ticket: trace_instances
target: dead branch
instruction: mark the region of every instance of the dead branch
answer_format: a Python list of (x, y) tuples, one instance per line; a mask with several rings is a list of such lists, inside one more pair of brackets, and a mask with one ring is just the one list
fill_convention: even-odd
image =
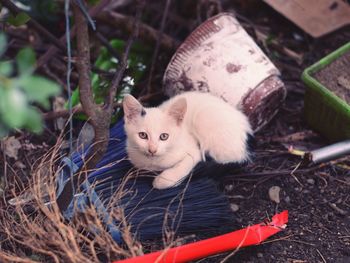
[[(196, 26), (196, 22), (192, 19), (188, 18), (186, 19), (182, 17), (174, 12), (170, 12), (169, 14), (168, 12), (168, 19), (172, 22), (185, 29), (189, 31), (192, 31)], [(147, 4), (147, 8), (153, 12), (155, 12), (162, 13), (163, 11), (160, 7), (158, 3), (154, 2), (151, 2)]]
[[(52, 34), (48, 31), (42, 26), (34, 19), (33, 20), (32, 16), (28, 22), (28, 25), (32, 26), (34, 28), (47, 38), (50, 41), (58, 48), (64, 51), (66, 50), (66, 47)], [(10, 12), (17, 15), (19, 13), (23, 11), (18, 8), (18, 7), (9, 0), (1, 0), (4, 6), (10, 10)]]
[(43, 71), (47, 76), (55, 81), (62, 87), (66, 90), (67, 90), (67, 88), (66, 83), (63, 82), (61, 78), (58, 77), (55, 73), (51, 71), (48, 65), (46, 65), (48, 64), (44, 65), (42, 69)]
[[(70, 117), (70, 113), (69, 110), (65, 109), (64, 110), (54, 111), (49, 112), (45, 113), (42, 114), (44, 119), (47, 120), (49, 120), (59, 118), (66, 118)], [(81, 113), (85, 113), (85, 112), (82, 106), (80, 105), (73, 107), (72, 110), (73, 115), (76, 114)], [(114, 103), (113, 106), (114, 110), (116, 108), (120, 108), (122, 105), (119, 103)]]
[(117, 89), (119, 85), (127, 65), (127, 60), (130, 49), (135, 37), (138, 35), (142, 10), (144, 5), (144, 1), (142, 0), (139, 5), (133, 25), (133, 30), (131, 35), (128, 40), (120, 63), (120, 67), (118, 71), (112, 80), (109, 92), (109, 97), (107, 103), (108, 111), (112, 111), (112, 107), (114, 99), (116, 95)]
[[(55, 46), (51, 46), (45, 53), (45, 54), (40, 57), (37, 62), (36, 69), (40, 68), (43, 64), (46, 64), (51, 57), (55, 55), (58, 50)], [(109, 4), (110, 0), (101, 0), (98, 4), (90, 9), (89, 12), (88, 12), (91, 17), (94, 17), (100, 12)], [(70, 38), (71, 36), (71, 38), (75, 36), (76, 32), (76, 28), (74, 25), (71, 30)], [(60, 38), (60, 43), (65, 43), (66, 39), (66, 37), (65, 35)]]
[(154, 50), (152, 58), (152, 62), (149, 75), (147, 87), (148, 93), (147, 91), (148, 94), (152, 93), (152, 85), (151, 85), (153, 73), (154, 71), (158, 55), (160, 44), (163, 38), (165, 25), (168, 14), (169, 9), (171, 2), (171, 0), (166, 0), (166, 3), (164, 11), (162, 16), (161, 25), (159, 30), (157, 39), (156, 44), (155, 50)]
[[(70, 111), (68, 110), (58, 110), (60, 111), (55, 111), (44, 113), (42, 115), (45, 120), (49, 120), (64, 117), (62, 118), (66, 118), (70, 116)], [(84, 113), (84, 111), (83, 109), (80, 105), (72, 108), (72, 113), (73, 115), (79, 113)]]
[[(65, 77), (67, 74), (67, 65), (61, 59), (57, 57), (52, 57), (48, 64), (50, 68), (59, 74), (60, 76)], [(72, 71), (71, 74), (71, 81), (74, 83), (78, 82), (79, 77), (77, 73), (78, 72)], [(65, 85), (64, 88), (66, 85), (65, 83)]]
[[(101, 12), (97, 15), (97, 19), (99, 19), (105, 23), (109, 24), (114, 27), (118, 25), (120, 29), (130, 34), (133, 30), (133, 18), (110, 10), (105, 11)], [(140, 23), (139, 30), (139, 37), (146, 42), (154, 44), (157, 42), (158, 36), (158, 30), (156, 30), (150, 26), (144, 23)], [(162, 39), (160, 43), (160, 48), (171, 51), (175, 50), (180, 44), (180, 42), (170, 36), (164, 33)]]

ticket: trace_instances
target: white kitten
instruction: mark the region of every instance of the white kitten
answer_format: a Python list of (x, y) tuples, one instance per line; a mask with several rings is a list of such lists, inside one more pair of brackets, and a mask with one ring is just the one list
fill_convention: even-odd
[(131, 95), (126, 95), (123, 101), (125, 127), (127, 138), (127, 151), (131, 162), (138, 168), (162, 172), (154, 179), (153, 186), (159, 189), (167, 188), (175, 185), (188, 175), (198, 162), (205, 160), (206, 153), (217, 162), (222, 164), (242, 162), (249, 159), (249, 155), (247, 143), (248, 137), (252, 132), (247, 117), (242, 113), (221, 99), (208, 93), (192, 92), (186, 92), (172, 98), (155, 108), (145, 108)]

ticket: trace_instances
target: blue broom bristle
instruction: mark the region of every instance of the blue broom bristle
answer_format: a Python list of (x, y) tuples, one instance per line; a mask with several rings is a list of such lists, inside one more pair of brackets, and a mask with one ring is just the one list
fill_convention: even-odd
[[(194, 234), (200, 231), (215, 231), (223, 226), (232, 225), (234, 218), (227, 199), (217, 188), (216, 183), (205, 175), (209, 174), (218, 176), (218, 170), (210, 166), (198, 165), (194, 170), (191, 180), (187, 179), (178, 186), (163, 190), (157, 190), (152, 187), (152, 182), (155, 175), (144, 172), (137, 173), (128, 160), (125, 147), (126, 137), (122, 120), (111, 129), (109, 145), (104, 156), (97, 166), (97, 170), (89, 174), (88, 183), (105, 208), (110, 214), (115, 209), (122, 208), (127, 222), (135, 236), (141, 240), (157, 239), (163, 236), (164, 227), (169, 230), (175, 232), (175, 235)], [(82, 167), (84, 156), (88, 150), (83, 153), (78, 151), (73, 155), (72, 160), (78, 167)], [(120, 231), (123, 225), (114, 217), (114, 224)], [(72, 214), (73, 205), (71, 205), (67, 214)]]

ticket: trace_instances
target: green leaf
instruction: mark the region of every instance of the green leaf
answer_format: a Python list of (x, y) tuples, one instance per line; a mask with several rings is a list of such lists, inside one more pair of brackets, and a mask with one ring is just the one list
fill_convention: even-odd
[(7, 136), (9, 132), (9, 127), (8, 129), (7, 125), (4, 124), (1, 118), (1, 114), (0, 116), (0, 139), (2, 139), (2, 138)]
[(7, 76), (7, 77), (11, 75), (13, 68), (11, 61), (2, 61), (4, 62), (0, 62), (0, 75)]
[(24, 94), (21, 90), (11, 87), (7, 88), (2, 90), (0, 98), (0, 113), (2, 114), (2, 118), (5, 124), (6, 124), (11, 128), (21, 128), (26, 121), (27, 109), (27, 101)]
[(2, 56), (2, 55), (5, 51), (6, 50), (6, 46), (7, 42), (5, 34), (1, 33), (0, 34), (0, 56)]
[[(121, 101), (122, 98), (121, 93), (130, 93), (130, 91), (139, 81), (144, 75), (150, 61), (152, 50), (144, 45), (145, 44), (135, 42), (132, 46), (129, 54), (128, 65), (128, 75), (123, 78), (118, 89), (117, 100)], [(92, 88), (95, 102), (100, 103), (104, 101), (110, 85), (110, 81), (104, 77), (94, 73), (91, 76)], [(110, 72), (116, 72), (116, 70), (120, 65), (120, 63), (104, 46), (100, 51), (99, 55), (96, 60), (94, 65), (98, 68)], [(126, 45), (125, 41), (118, 39), (114, 39), (110, 41), (111, 46), (119, 53), (123, 54)], [(71, 99), (73, 107), (79, 103), (79, 87), (77, 87), (72, 93)], [(82, 114), (76, 114), (74, 118), (85, 119)], [(68, 101), (64, 106), (68, 109)]]
[(20, 12), (15, 16), (11, 14), (6, 21), (12, 25), (17, 27), (23, 25), (29, 21), (31, 19), (29, 15), (28, 15), (24, 12)]
[(100, 0), (88, 0), (88, 4), (90, 5), (94, 5), (98, 3)]
[(32, 71), (36, 61), (35, 56), (33, 49), (29, 48), (25, 48), (21, 50), (20, 50), (16, 57), (16, 60), (18, 68), (20, 74), (27, 74), (32, 72), (30, 71)]
[[(80, 102), (80, 97), (79, 88), (77, 87), (72, 93), (71, 97), (72, 107), (73, 107), (79, 104)], [(68, 107), (68, 100), (65, 106), (66, 106), (67, 109)]]
[(41, 133), (43, 130), (43, 125), (40, 113), (33, 107), (29, 107), (27, 110), (26, 122), (25, 127), (26, 128), (31, 131), (37, 133)]
[(60, 90), (60, 86), (56, 83), (50, 80), (37, 76), (28, 76), (26, 77), (21, 79), (21, 84), (20, 82), (21, 87), (26, 93), (28, 100), (36, 102), (47, 108), (49, 107), (49, 97), (57, 94)]

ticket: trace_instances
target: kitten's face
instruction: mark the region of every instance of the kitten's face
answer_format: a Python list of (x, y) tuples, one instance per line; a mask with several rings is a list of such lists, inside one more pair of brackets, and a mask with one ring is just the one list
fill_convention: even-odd
[(180, 135), (182, 120), (186, 110), (186, 101), (175, 102), (169, 111), (165, 112), (157, 108), (143, 108), (141, 104), (136, 99), (131, 96), (126, 96), (123, 102), (123, 105), (125, 117), (125, 128), (128, 139), (128, 151), (136, 151), (150, 158), (160, 157), (166, 154), (170, 148), (175, 147)]

